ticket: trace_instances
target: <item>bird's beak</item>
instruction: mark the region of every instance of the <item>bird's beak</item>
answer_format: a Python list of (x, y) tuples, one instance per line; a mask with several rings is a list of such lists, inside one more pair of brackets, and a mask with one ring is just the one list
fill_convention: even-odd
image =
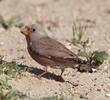
[(29, 28), (25, 27), (21, 29), (21, 33), (25, 35), (26, 36), (30, 35), (29, 34), (28, 29)]

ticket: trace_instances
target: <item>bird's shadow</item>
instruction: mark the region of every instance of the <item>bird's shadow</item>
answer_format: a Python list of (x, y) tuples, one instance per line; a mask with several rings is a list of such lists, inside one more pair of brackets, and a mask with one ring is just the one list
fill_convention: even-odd
[[(54, 74), (55, 73), (47, 72), (46, 74), (41, 77), (43, 77), (47, 79), (56, 80), (54, 81), (62, 82), (66, 82), (70, 84), (74, 87), (78, 86), (78, 84), (73, 84), (73, 83), (69, 81), (65, 81), (62, 77), (59, 76)], [(36, 77), (37, 79), (37, 75), (38, 75), (43, 72), (45, 71), (41, 69), (36, 68), (38, 67), (34, 68), (36, 67), (32, 67), (25, 65), (21, 65), (20, 63), (19, 67), (24, 68), (30, 68), (32, 69), (28, 72), (36, 75)]]
[[(54, 74), (55, 73), (47, 72), (46, 74), (41, 77), (43, 77), (47, 79), (56, 80), (54, 81), (62, 82), (66, 82), (70, 84), (75, 87), (79, 85), (77, 84), (73, 84), (73, 83), (69, 81), (65, 81), (62, 77), (59, 76)], [(36, 77), (37, 79), (37, 75), (41, 74), (41, 73), (45, 71), (41, 69), (39, 69), (36, 67), (37, 68), (34, 67), (20, 64), (15, 63), (21, 68), (24, 69), (30, 69), (32, 70), (28, 70), (28, 72), (36, 75)], [(0, 64), (6, 63), (10, 63), (9, 62), (2, 60), (1, 62), (0, 60)]]
[[(55, 73), (48, 72), (41, 77), (43, 77), (47, 79), (49, 79), (61, 82), (65, 82), (65, 80), (61, 77), (57, 75), (53, 74)], [(29, 70), (28, 72), (36, 75), (36, 77), (37, 79), (37, 74), (38, 75), (44, 72), (44, 70), (40, 69), (39, 70), (36, 66), (36, 69), (35, 67), (31, 67), (26, 65), (19, 64), (21, 65), (17, 65), (20, 67), (24, 69), (27, 68), (31, 68), (30, 72)]]

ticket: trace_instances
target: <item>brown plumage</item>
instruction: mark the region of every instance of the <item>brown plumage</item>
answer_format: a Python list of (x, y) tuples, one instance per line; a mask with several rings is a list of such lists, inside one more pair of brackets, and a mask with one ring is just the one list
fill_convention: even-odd
[[(57, 41), (49, 37), (46, 33), (41, 27), (40, 25), (34, 24), (29, 24), (31, 25), (26, 25), (22, 30), (21, 28), (21, 33), (22, 33), (26, 36), (27, 44), (28, 51), (31, 57), (40, 64), (46, 67), (50, 66), (52, 68), (58, 68), (62, 70), (61, 74), (60, 77), (64, 71), (65, 68), (74, 66), (75, 65), (92, 66), (84, 60), (81, 59), (75, 54), (64, 46), (64, 45)], [(45, 72), (38, 75), (39, 78), (46, 73), (48, 72), (46, 70)]]

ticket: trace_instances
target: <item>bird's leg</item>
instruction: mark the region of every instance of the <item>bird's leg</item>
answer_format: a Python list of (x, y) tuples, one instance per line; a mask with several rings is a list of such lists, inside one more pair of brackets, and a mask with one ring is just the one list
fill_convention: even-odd
[(61, 70), (61, 73), (59, 77), (58, 76), (58, 80), (61, 80), (62, 76), (63, 73), (65, 69), (63, 67)]
[(61, 80), (62, 75), (65, 69), (63, 67), (61, 70), (61, 73), (59, 77), (58, 76), (58, 80)]
[(48, 72), (44, 71), (46, 72), (43, 72), (38, 75), (37, 76), (38, 79), (40, 79), (42, 75), (46, 74)]
[(43, 72), (38, 75), (37, 76), (38, 79), (42, 78), (40, 77), (47, 73), (47, 67), (45, 67), (45, 72)]
[(62, 67), (60, 77), (62, 77), (62, 75), (65, 69), (63, 68)]

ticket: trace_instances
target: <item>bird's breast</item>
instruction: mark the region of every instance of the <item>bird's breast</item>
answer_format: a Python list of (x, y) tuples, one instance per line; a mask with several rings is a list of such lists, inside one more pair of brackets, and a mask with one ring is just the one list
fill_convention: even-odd
[(44, 66), (51, 66), (56, 65), (56, 63), (50, 59), (36, 53), (31, 50), (31, 48), (28, 48), (28, 51), (30, 55), (35, 61)]

